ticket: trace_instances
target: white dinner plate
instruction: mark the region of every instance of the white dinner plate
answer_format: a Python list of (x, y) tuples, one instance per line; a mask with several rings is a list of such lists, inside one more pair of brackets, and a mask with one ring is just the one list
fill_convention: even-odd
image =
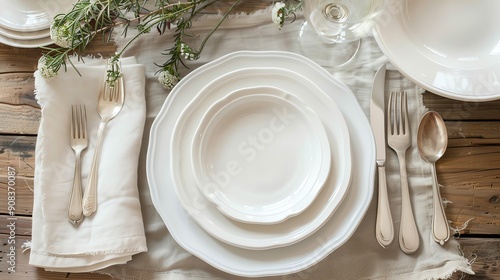
[(21, 48), (37, 48), (41, 46), (47, 46), (54, 43), (50, 37), (48, 37), (38, 39), (26, 40), (22, 40), (9, 38), (2, 35), (0, 35), (0, 43), (11, 46)]
[(0, 10), (0, 26), (9, 29), (17, 31), (29, 32), (41, 30), (49, 28), (54, 16), (58, 14), (70, 11), (77, 0), (0, 0), (0, 5), (3, 7)]
[[(153, 203), (175, 240), (186, 250), (218, 269), (237, 275), (255, 277), (287, 274), (296, 272), (314, 265), (343, 244), (351, 237), (367, 211), (373, 195), (375, 167), (375, 144), (369, 123), (356, 98), (347, 86), (335, 79), (330, 73), (311, 61), (297, 54), (276, 51), (262, 52), (251, 52), (243, 51), (229, 54), (212, 62), (206, 64), (193, 71), (181, 80), (179, 84), (172, 90), (152, 125), (147, 155), (146, 170)], [(319, 98), (331, 98), (337, 104), (344, 116), (350, 134), (352, 161), (353, 166), (350, 186), (343, 201), (330, 219), (311, 236), (292, 245), (265, 250), (250, 250), (234, 246), (218, 240), (205, 231), (185, 210), (174, 190), (169, 158), (171, 133), (182, 111), (205, 85), (229, 72), (252, 67), (275, 67), (280, 66), (283, 70), (299, 74), (309, 79), (323, 91), (313, 94)], [(329, 116), (329, 123), (337, 121)], [(260, 80), (267, 77), (256, 75)]]
[[(201, 90), (186, 107), (178, 118), (172, 136), (170, 155), (170, 169), (172, 176), (173, 187), (183, 207), (203, 229), (214, 237), (233, 246), (249, 249), (260, 250), (286, 246), (300, 241), (313, 233), (326, 222), (341, 202), (349, 186), (351, 171), (351, 162), (349, 134), (349, 130), (340, 110), (335, 103), (323, 93), (319, 87), (306, 78), (291, 71), (278, 68), (248, 68), (231, 71), (214, 80)], [(249, 224), (240, 223), (226, 217), (199, 191), (192, 170), (193, 149), (190, 143), (194, 139), (196, 128), (201, 121), (206, 111), (217, 101), (234, 91), (255, 86), (275, 87), (292, 93), (303, 101), (320, 117), (329, 140), (331, 154), (329, 176), (317, 198), (304, 212), (283, 222), (271, 226), (267, 225)]]
[[(323, 186), (329, 174), (331, 157), (327, 134), (319, 117), (297, 97), (276, 87), (264, 87), (258, 86), (235, 90), (216, 102), (207, 110), (195, 132), (195, 136), (191, 146), (194, 178), (198, 188), (225, 215), (237, 221), (256, 224), (272, 224), (281, 222), (304, 211), (316, 197)], [(213, 82), (209, 87), (201, 91), (200, 96), (206, 96), (221, 85)], [(177, 134), (177, 129), (173, 133), (174, 138)]]
[(378, 19), (374, 32), (377, 43), (393, 65), (407, 77), (420, 86), (436, 94), (453, 99), (465, 101), (486, 101), (500, 98), (500, 33), (497, 28), (500, 24), (500, 18), (497, 13), (500, 9), (500, 1), (496, 0), (471, 1), (467, 0), (443, 0), (439, 1), (427, 0), (411, 1), (387, 0), (384, 11)]

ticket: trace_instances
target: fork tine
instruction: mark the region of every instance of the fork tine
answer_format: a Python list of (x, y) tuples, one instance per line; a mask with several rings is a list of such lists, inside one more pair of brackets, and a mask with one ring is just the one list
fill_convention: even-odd
[(398, 131), (398, 135), (406, 133), (405, 132), (404, 111), (403, 94), (402, 92), (398, 92), (397, 95), (397, 111)]
[(81, 138), (81, 134), (82, 130), (81, 126), (82, 122), (81, 118), (81, 105), (77, 105), (79, 106), (76, 106), (76, 116), (75, 120), (76, 122), (75, 126), (76, 130), (75, 133), (75, 137), (73, 138), (79, 139)]
[(405, 134), (409, 132), (409, 123), (407, 105), (407, 95), (406, 91), (401, 92), (402, 98), (401, 104), (402, 110), (401, 117), (404, 118), (404, 130), (403, 130)]
[(79, 108), (79, 117), (78, 122), (79, 120), (79, 127), (78, 125), (79, 132), (78, 134), (79, 138), (86, 138), (86, 109), (85, 105), (80, 105)]
[(119, 98), (119, 90), (120, 80), (118, 79), (115, 83), (115, 84), (112, 89), (113, 91), (111, 100), (115, 102), (117, 102)]
[(395, 132), (396, 120), (396, 116), (394, 108), (395, 99), (393, 90), (392, 92), (391, 90), (388, 105), (388, 109), (387, 111), (389, 115), (389, 116), (387, 119), (388, 125), (387, 123), (387, 127), (390, 131), (389, 132), (392, 136)]
[(84, 114), (83, 115), (83, 132), (84, 134), (83, 138), (87, 138), (87, 120), (86, 107), (87, 106), (83, 105)]
[(70, 127), (70, 132), (71, 138), (74, 138), (75, 133), (74, 135), (75, 130), (74, 128), (75, 116), (74, 107), (72, 104), (71, 108), (71, 112)]

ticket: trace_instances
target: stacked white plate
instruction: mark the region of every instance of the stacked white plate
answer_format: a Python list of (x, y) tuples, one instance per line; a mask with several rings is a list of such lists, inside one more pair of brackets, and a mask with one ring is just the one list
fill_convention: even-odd
[(200, 67), (181, 80), (168, 97), (152, 126), (147, 158), (147, 174), (153, 203), (175, 240), (185, 249), (217, 268), (236, 275), (254, 277), (290, 274), (313, 265), (346, 242), (360, 223), (372, 199), (375, 167), (374, 142), (368, 121), (350, 89), (334, 78), (318, 65), (299, 55), (286, 52), (236, 52)]
[(0, 10), (0, 43), (21, 48), (34, 48), (48, 45), (53, 43), (50, 37), (50, 26), (54, 16), (61, 13), (65, 13), (71, 10), (76, 0), (39, 0), (35, 1), (31, 0), (0, 0), (1, 9)]

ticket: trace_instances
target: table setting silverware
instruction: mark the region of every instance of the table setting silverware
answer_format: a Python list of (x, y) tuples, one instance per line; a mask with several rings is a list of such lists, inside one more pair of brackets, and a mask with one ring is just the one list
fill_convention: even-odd
[(388, 144), (397, 154), (400, 168), (401, 196), (402, 201), (401, 210), (401, 217), (399, 235), (399, 242), (401, 250), (408, 254), (414, 253), (418, 248), (420, 243), (418, 230), (416, 226), (411, 203), (406, 166), (406, 151), (411, 145), (411, 135), (407, 107), (407, 97), (406, 92), (396, 91), (398, 92), (391, 92), (388, 104), (387, 133), (388, 139)]
[(121, 68), (118, 62), (109, 61), (104, 76), (104, 80), (99, 94), (97, 110), (101, 120), (98, 131), (97, 141), (95, 151), (87, 184), (83, 198), (83, 213), (86, 217), (92, 215), (97, 209), (97, 198), (98, 176), (98, 172), (100, 157), (100, 150), (105, 128), (109, 121), (118, 115), (122, 108), (124, 103), (124, 89), (123, 74), (114, 81), (108, 81), (108, 73), (111, 71), (119, 71), (121, 74)]
[(70, 145), (75, 153), (75, 167), (73, 185), (68, 210), (68, 219), (74, 226), (78, 226), (83, 219), (82, 200), (81, 164), (81, 152), (86, 149), (88, 145), (87, 120), (86, 108), (85, 105), (71, 105), (71, 120), (70, 133), (71, 131)]
[(386, 66), (384, 63), (378, 70), (373, 81), (371, 101), (370, 104), (370, 122), (374, 135), (376, 146), (377, 176), (378, 174), (378, 198), (376, 224), (376, 238), (380, 245), (385, 248), (391, 244), (394, 238), (394, 229), (389, 200), (387, 187), (385, 165), (386, 157), (385, 120), (384, 104), (385, 102), (384, 97)]
[(432, 189), (433, 195), (433, 207), (432, 230), (433, 239), (437, 242), (442, 245), (450, 238), (450, 231), (444, 210), (439, 188), (436, 171), (435, 162), (441, 158), (446, 151), (448, 140), (447, 130), (444, 122), (441, 116), (437, 112), (429, 111), (423, 115), (420, 121), (417, 134), (417, 143), (419, 152), (422, 158), (431, 163), (431, 167), (433, 179)]

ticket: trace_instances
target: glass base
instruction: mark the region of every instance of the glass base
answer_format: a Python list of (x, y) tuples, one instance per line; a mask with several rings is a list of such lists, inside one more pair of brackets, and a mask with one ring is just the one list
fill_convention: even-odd
[(343, 42), (339, 43), (327, 41), (319, 36), (313, 28), (305, 21), (304, 22), (301, 27), (299, 35), (299, 44), (302, 54), (320, 65), (324, 67), (332, 67), (334, 68), (344, 66), (354, 58), (360, 48), (361, 40), (359, 39), (352, 42)]

